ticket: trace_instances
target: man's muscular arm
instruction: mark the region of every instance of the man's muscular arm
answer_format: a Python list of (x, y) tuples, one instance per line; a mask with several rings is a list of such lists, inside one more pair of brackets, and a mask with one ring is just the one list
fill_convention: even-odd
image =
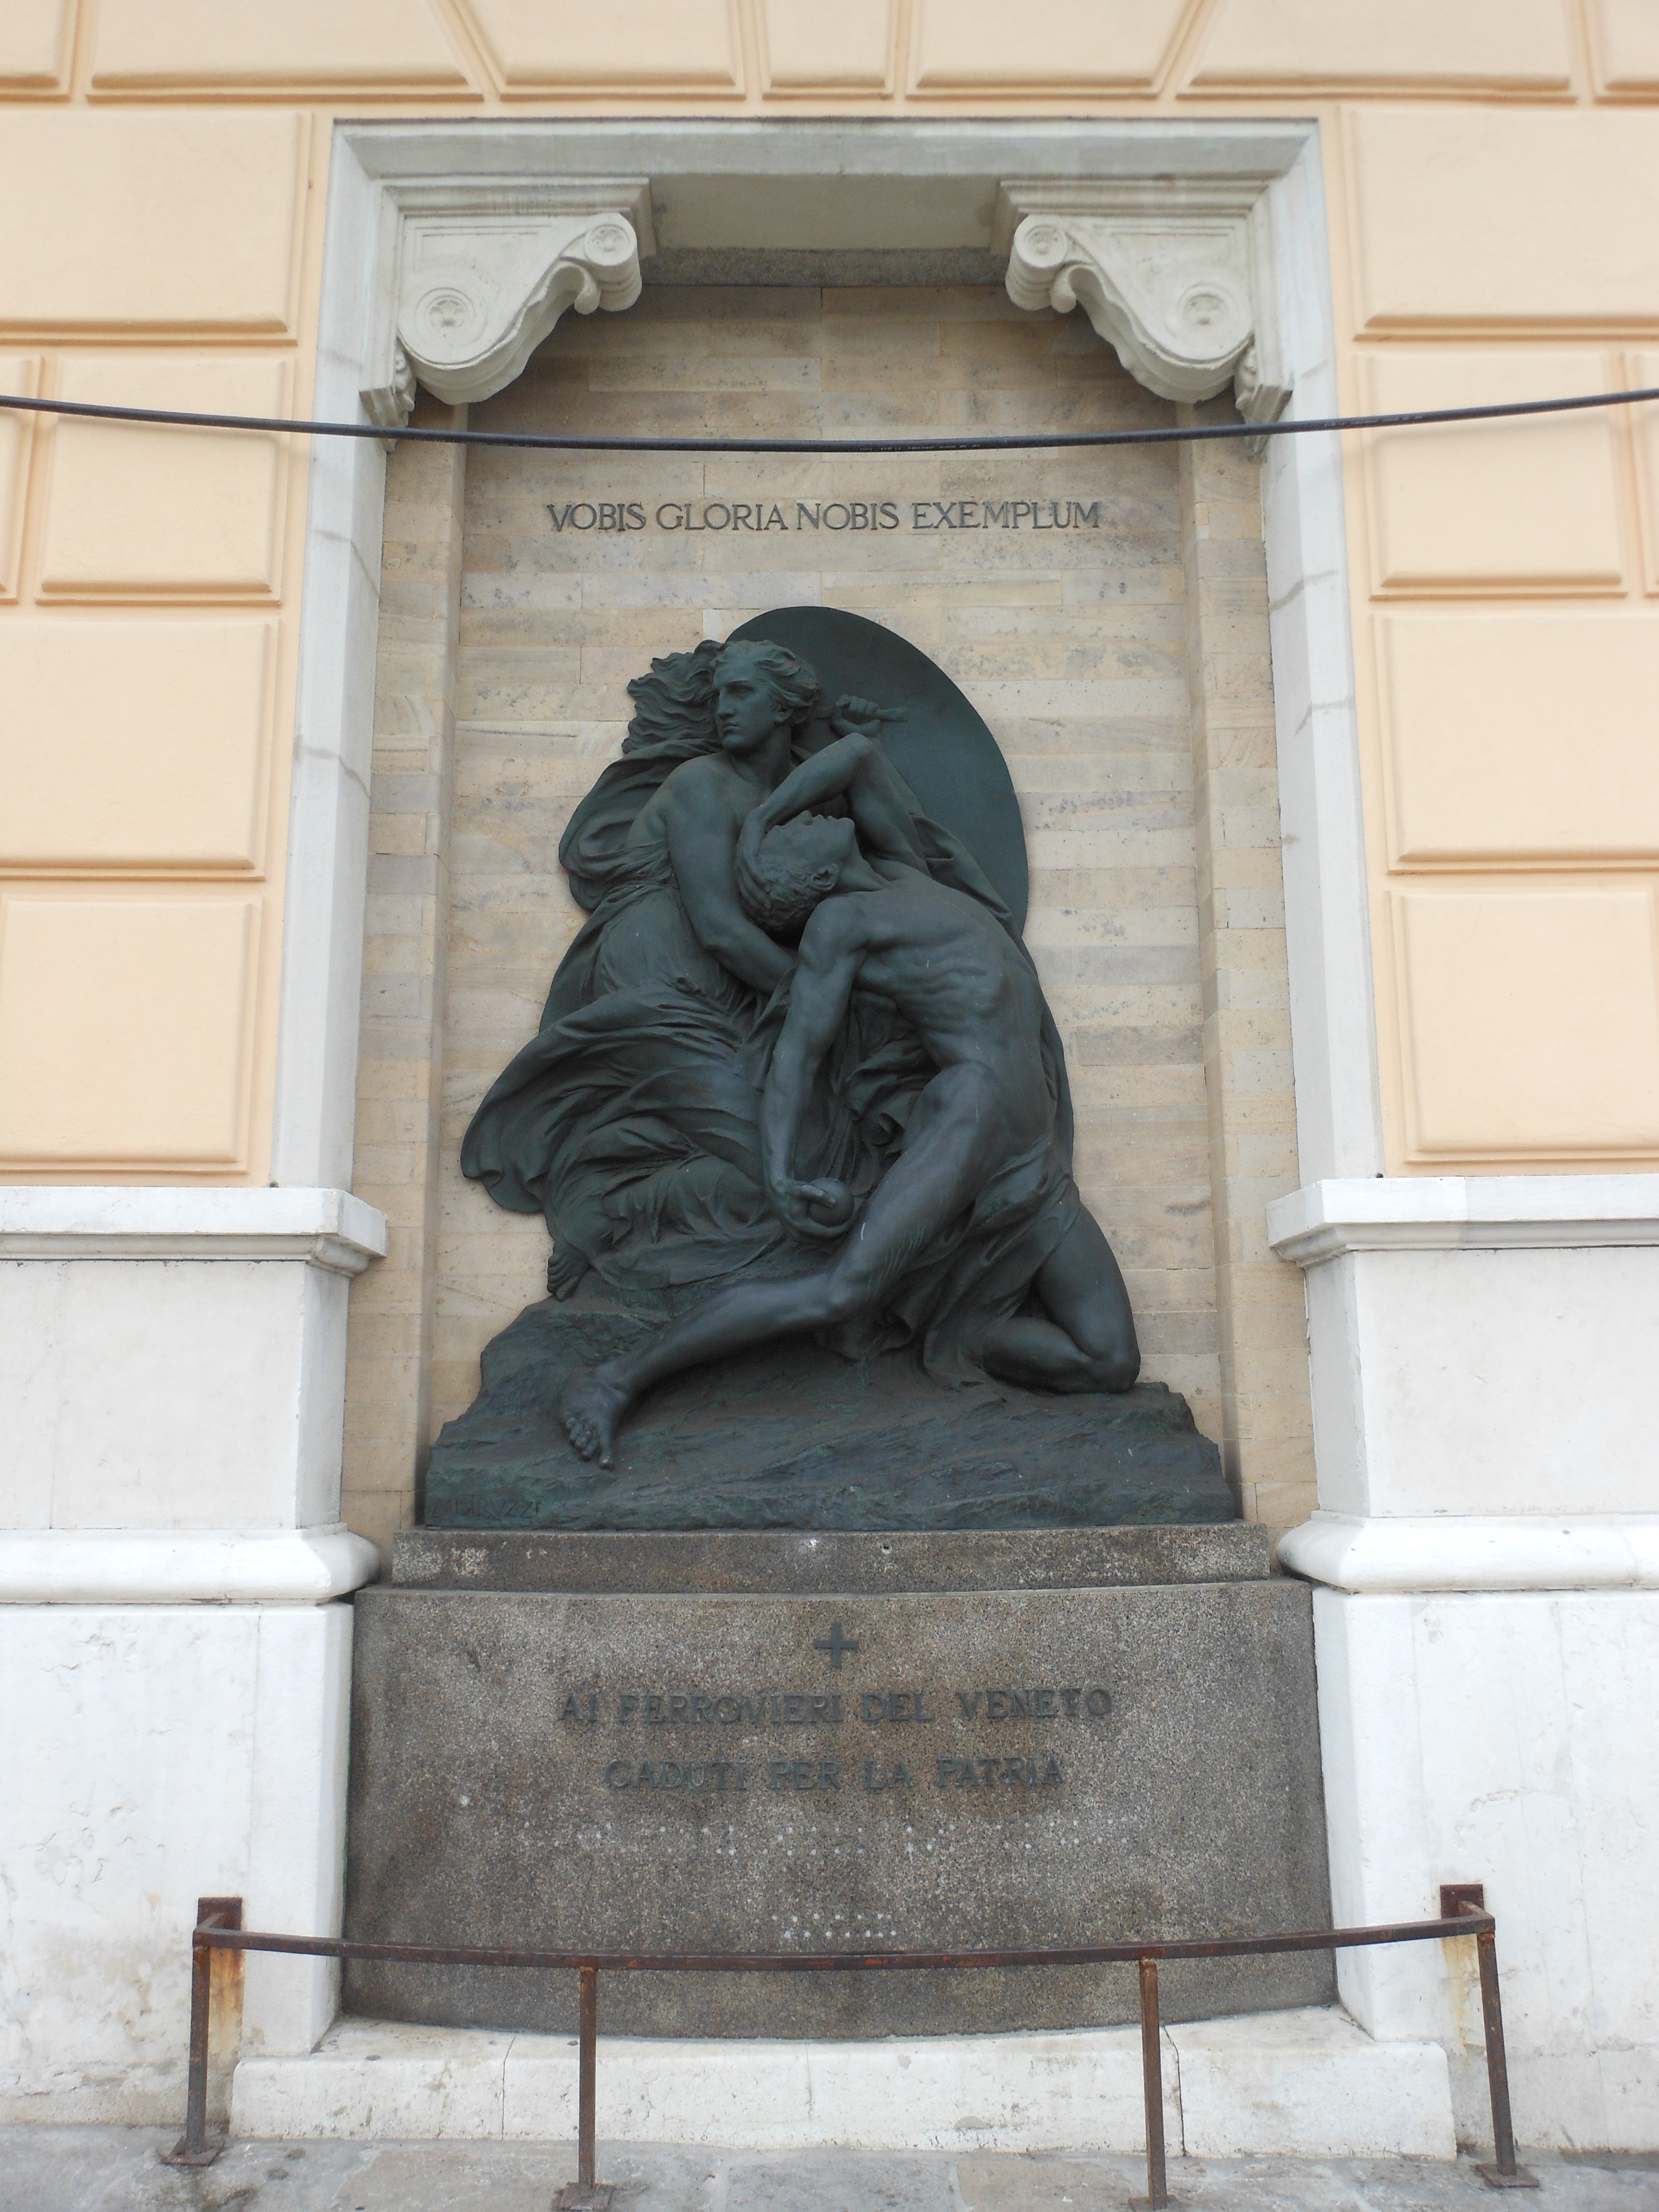
[(761, 1108), (762, 1155), (769, 1198), (775, 1212), (794, 1233), (811, 1238), (829, 1239), (841, 1235), (846, 1221), (831, 1226), (810, 1209), (828, 1207), (842, 1194), (842, 1186), (796, 1181), (793, 1172), (795, 1147), (815, 1077), (845, 1018), (864, 949), (854, 921), (836, 910), (837, 902), (828, 902), (815, 912), (803, 934), (787, 1015), (770, 1064)]
[(790, 955), (748, 918), (739, 902), (734, 873), (734, 840), (729, 808), (708, 785), (706, 775), (687, 776), (678, 772), (665, 788), (665, 817), (669, 857), (693, 931), (701, 945), (735, 975), (757, 990), (769, 994), (790, 973)]
[(772, 795), (746, 815), (739, 836), (735, 866), (740, 877), (752, 870), (763, 838), (771, 829), (795, 815), (820, 806), (832, 798), (845, 796), (856, 826), (861, 849), (871, 860), (890, 862), (926, 874), (927, 866), (915, 832), (911, 811), (902, 781), (873, 740), (860, 732), (853, 732), (798, 765)]

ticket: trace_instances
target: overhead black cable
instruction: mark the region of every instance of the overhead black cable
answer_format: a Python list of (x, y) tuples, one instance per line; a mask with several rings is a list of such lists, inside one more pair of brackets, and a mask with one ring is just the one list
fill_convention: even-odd
[(894, 437), (867, 439), (689, 438), (446, 429), (167, 410), (0, 395), (0, 409), (131, 422), (415, 442), (568, 451), (848, 455), (891, 453), (933, 453), (1129, 446), (1403, 427), (1546, 415), (1659, 400), (1658, 387), (1461, 408), (1350, 416), (1073, 432), (1038, 432), (927, 438)]

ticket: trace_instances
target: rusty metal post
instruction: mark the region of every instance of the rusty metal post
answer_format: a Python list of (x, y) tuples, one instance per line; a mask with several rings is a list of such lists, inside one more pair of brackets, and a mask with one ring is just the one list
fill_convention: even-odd
[(1494, 2161), (1476, 2169), (1487, 2186), (1503, 2189), (1538, 2188), (1537, 2176), (1516, 2164), (1511, 2115), (1499, 1986), (1495, 1948), (1495, 1929), (1488, 1928), (1476, 1935), (1484, 2031), (1494, 2139)]
[(579, 2123), (578, 2180), (580, 2186), (592, 2191), (595, 2179), (597, 1996), (598, 1969), (585, 1966), (579, 1972)]
[(1160, 2212), (1171, 2203), (1167, 2191), (1166, 2160), (1162, 2094), (1161, 2045), (1158, 1962), (1156, 1957), (1142, 1956), (1139, 1962), (1139, 2020), (1142, 2049), (1147, 2175), (1146, 2197), (1131, 2201), (1138, 2207), (1145, 2206), (1146, 2212)]
[(191, 1948), (191, 1978), (185, 2131), (171, 2150), (161, 2154), (162, 2162), (181, 2166), (204, 2167), (216, 2161), (225, 2148), (224, 2139), (207, 2131), (208, 2067), (211, 2023), (211, 1948), (199, 1932), (207, 1926), (240, 1927), (241, 1903), (240, 1898), (199, 1898)]
[(556, 2212), (607, 2212), (613, 2193), (611, 2188), (596, 2184), (595, 2174), (598, 1966), (579, 1966), (578, 2174), (576, 2183), (560, 2191), (555, 2199)]
[(167, 2162), (186, 2166), (211, 2165), (224, 2146), (206, 2130), (214, 1997), (211, 1974), (213, 1950), (441, 1965), (576, 1971), (579, 1978), (578, 2178), (554, 2197), (555, 2212), (609, 2212), (615, 2190), (595, 2181), (597, 1984), (601, 1967), (635, 1972), (809, 1972), (1136, 1964), (1138, 1967), (1146, 2137), (1147, 2196), (1133, 2201), (1148, 2212), (1162, 2212), (1174, 2202), (1168, 2191), (1162, 2091), (1158, 1960), (1257, 1956), (1476, 1936), (1495, 2141), (1495, 2161), (1476, 2169), (1493, 2188), (1538, 2187), (1536, 2178), (1516, 2164), (1492, 1920), (1479, 1883), (1443, 1885), (1439, 1917), (1428, 1920), (1242, 1936), (1136, 1941), (1074, 1947), (943, 1954), (915, 1951), (878, 1954), (598, 1954), (516, 1946), (420, 1944), (244, 1930), (240, 1899), (202, 1899), (192, 1937), (191, 2027), (186, 2129)]

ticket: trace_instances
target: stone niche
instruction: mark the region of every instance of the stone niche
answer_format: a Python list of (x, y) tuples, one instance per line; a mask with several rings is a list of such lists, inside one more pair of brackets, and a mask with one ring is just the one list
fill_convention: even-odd
[[(951, 456), (719, 457), (398, 448), (388, 465), (356, 1180), (394, 1222), (392, 1255), (352, 1292), (345, 1513), (383, 1544), (420, 1516), (420, 1475), (432, 1437), (475, 1397), (482, 1348), (542, 1293), (547, 1237), (540, 1218), (504, 1213), (459, 1172), (459, 1139), (483, 1091), (533, 1030), (550, 975), (580, 919), (556, 858), (568, 811), (619, 746), (631, 708), (623, 687), (656, 654), (722, 635), (769, 608), (816, 604), (851, 609), (903, 632), (958, 684), (994, 732), (1018, 792), (1031, 871), (1027, 936), (1064, 1039), (1077, 1113), (1077, 1178), (1124, 1267), (1150, 1377), (1185, 1395), (1249, 1517), (1286, 1526), (1313, 1502), (1301, 1283), (1264, 1245), (1264, 1205), (1297, 1183), (1258, 464), (1237, 442)], [(1177, 410), (1134, 382), (1083, 317), (1014, 307), (1002, 284), (899, 256), (885, 283), (756, 283), (652, 281), (626, 313), (566, 316), (514, 384), (469, 413), (472, 428), (795, 436), (1171, 424)], [(423, 397), (416, 421), (450, 419)]]
[[(1302, 1518), (1313, 1498), (1301, 1280), (1266, 1249), (1265, 1204), (1297, 1183), (1260, 490), (1255, 459), (1239, 443), (834, 459), (400, 448), (389, 460), (356, 1176), (394, 1223), (391, 1255), (352, 1291), (346, 1513), (387, 1549), (392, 1577), (358, 1597), (346, 1927), (353, 1936), (704, 1950), (999, 1946), (1287, 1929), (1328, 1918), (1308, 1589), (1271, 1571), (1267, 1528)], [(657, 656), (800, 605), (844, 609), (898, 630), (959, 685), (1000, 745), (1018, 800), (1030, 878), (1025, 933), (1064, 1043), (1075, 1109), (1077, 1179), (1124, 1267), (1150, 1379), (1181, 1394), (1221, 1455), (1243, 1520), (1205, 1526), (907, 1534), (511, 1534), (419, 1527), (425, 1455), (477, 1394), (483, 1350), (543, 1297), (549, 1237), (540, 1217), (503, 1212), (459, 1170), (460, 1139), (484, 1091), (535, 1030), (551, 974), (581, 921), (556, 858), (569, 813), (623, 739), (629, 682)], [(474, 428), (788, 436), (1172, 425), (1176, 409), (1133, 380), (1083, 316), (1014, 306), (995, 266), (866, 261), (857, 283), (776, 282), (779, 268), (684, 259), (623, 313), (565, 317), (514, 382), (470, 413)], [(646, 2033), (832, 2035), (1095, 2023), (1133, 2016), (1133, 1975), (1107, 1970), (1023, 1975), (617, 1978), (606, 2023)], [(353, 2009), (437, 2023), (568, 2026), (567, 1980), (361, 1969), (348, 1982)], [(1326, 2001), (1328, 1959), (1172, 1971), (1171, 2017)]]

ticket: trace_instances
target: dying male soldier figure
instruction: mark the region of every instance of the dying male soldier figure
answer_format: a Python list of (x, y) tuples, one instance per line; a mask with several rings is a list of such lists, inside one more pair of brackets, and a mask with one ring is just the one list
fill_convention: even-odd
[[(805, 921), (787, 1018), (772, 1059), (760, 1115), (768, 1195), (776, 1213), (803, 1242), (845, 1240), (829, 1263), (801, 1275), (737, 1284), (628, 1354), (571, 1376), (560, 1409), (576, 1450), (609, 1468), (618, 1425), (643, 1392), (673, 1373), (788, 1335), (829, 1332), (898, 1319), (898, 1340), (919, 1340), (929, 1370), (979, 1370), (1026, 1387), (1056, 1392), (1126, 1391), (1140, 1363), (1130, 1304), (1110, 1246), (1082, 1202), (1054, 1134), (1056, 1104), (1041, 1059), (1041, 990), (1024, 950), (981, 904), (927, 876), (891, 769), (870, 738), (855, 732), (804, 763), (746, 819), (738, 855), (738, 880), (747, 906), (774, 934), (788, 935)], [(844, 1184), (794, 1179), (793, 1152), (814, 1078), (842, 1025), (854, 988), (887, 1000), (912, 1025), (938, 1073), (919, 1096), (898, 1157), (854, 1218)], [(844, 794), (853, 818), (830, 819), (805, 811)]]

